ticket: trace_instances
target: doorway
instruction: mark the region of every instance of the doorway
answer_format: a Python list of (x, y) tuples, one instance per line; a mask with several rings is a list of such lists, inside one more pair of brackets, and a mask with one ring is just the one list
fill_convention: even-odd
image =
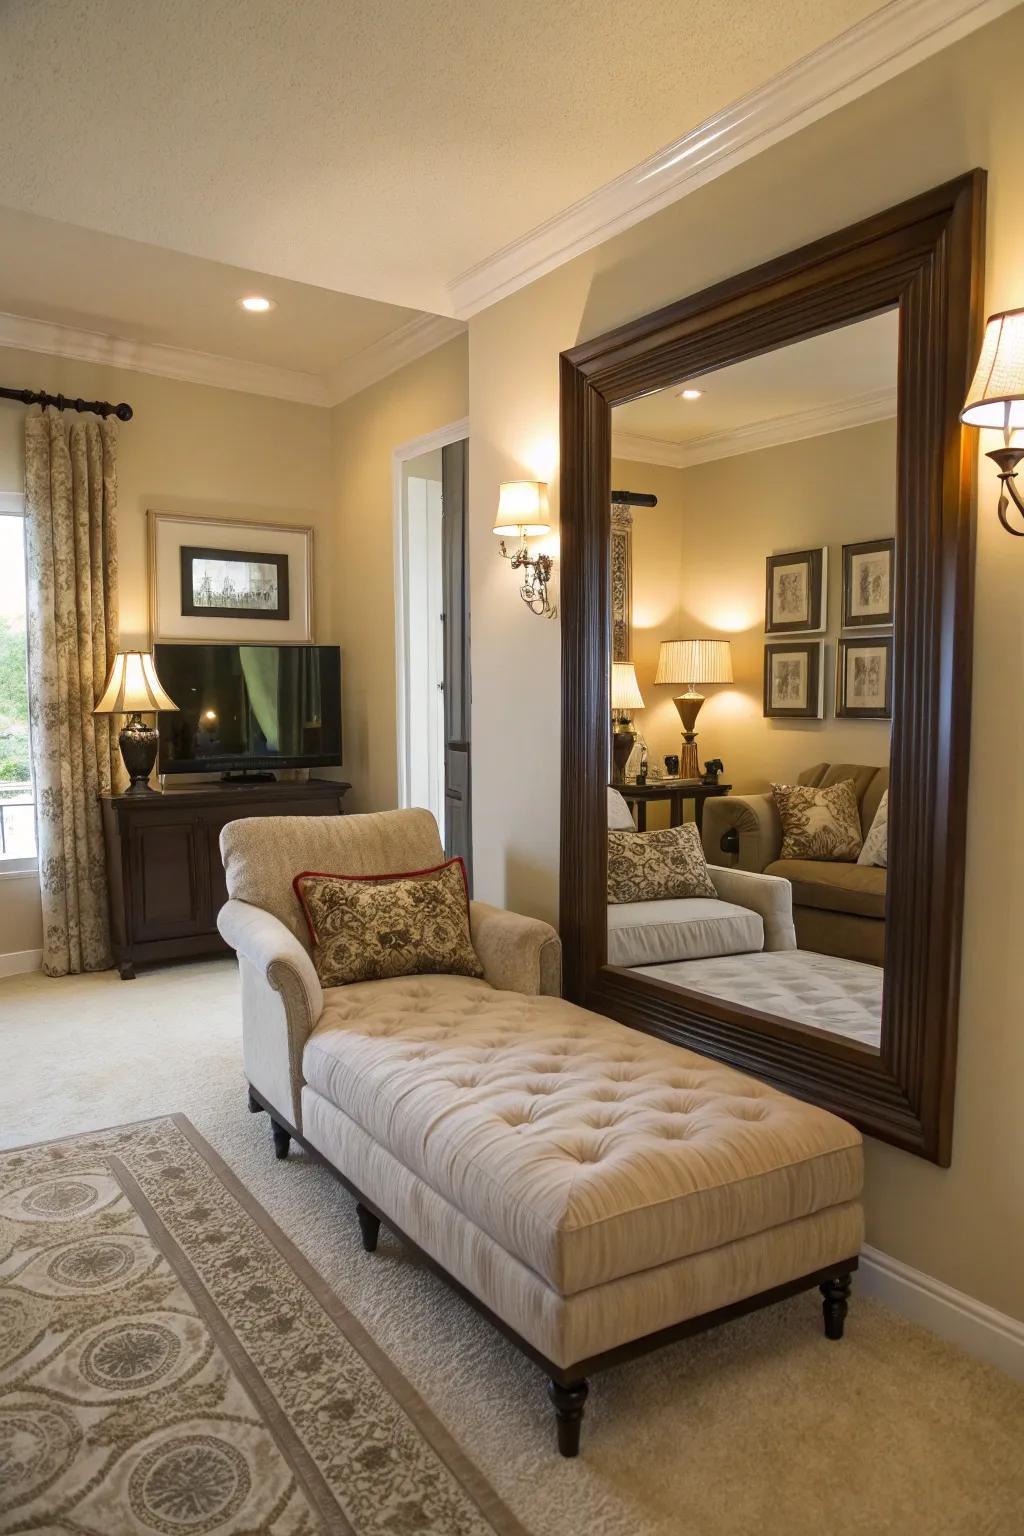
[(470, 703), (468, 575), (466, 545), (467, 423), (462, 422), (394, 450), (398, 805), (425, 807), (436, 817), (447, 857), (462, 856), (471, 877), (470, 814)]

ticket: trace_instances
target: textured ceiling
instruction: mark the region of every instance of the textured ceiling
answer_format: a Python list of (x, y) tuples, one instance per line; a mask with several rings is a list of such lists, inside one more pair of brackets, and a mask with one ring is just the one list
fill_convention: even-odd
[[(181, 0), (4, 0), (0, 7), (0, 205), (317, 286), (441, 312), (447, 309), (446, 282), (627, 169), (874, 10), (879, 0), (642, 0), (460, 0), (443, 5), (416, 0)], [(110, 301), (76, 296), (76, 308), (104, 305), (118, 324)]]
[(711, 434), (753, 426), (886, 392), (895, 394), (897, 377), (898, 314), (893, 310), (872, 318), (748, 360), (692, 381), (703, 392), (699, 401), (685, 402), (677, 393), (688, 381), (614, 409), (613, 430), (685, 447)]

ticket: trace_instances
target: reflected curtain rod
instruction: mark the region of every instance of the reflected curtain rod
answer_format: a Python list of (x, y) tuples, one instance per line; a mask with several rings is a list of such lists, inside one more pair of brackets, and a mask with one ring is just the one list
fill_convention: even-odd
[(133, 418), (133, 408), (125, 402), (116, 405), (105, 401), (87, 401), (80, 398), (70, 398), (63, 395), (25, 389), (20, 390), (0, 387), (0, 397), (17, 401), (27, 405), (39, 404), (44, 407), (52, 406), (61, 411), (72, 409), (76, 411), (93, 413), (105, 418), (112, 415), (125, 423)]
[(657, 496), (649, 493), (641, 493), (622, 490), (612, 490), (610, 499), (613, 504), (634, 506), (653, 507), (657, 505)]

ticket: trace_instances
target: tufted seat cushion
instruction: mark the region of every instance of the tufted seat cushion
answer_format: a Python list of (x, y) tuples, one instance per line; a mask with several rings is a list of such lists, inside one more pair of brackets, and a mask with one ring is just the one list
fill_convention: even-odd
[(351, 985), (326, 992), (324, 1012), (304, 1048), (305, 1096), (321, 1096), (374, 1143), (563, 1296), (694, 1255), (858, 1199), (862, 1180), (861, 1138), (850, 1126), (730, 1069), (555, 998), (495, 991), (482, 981), (450, 976), (425, 976)]

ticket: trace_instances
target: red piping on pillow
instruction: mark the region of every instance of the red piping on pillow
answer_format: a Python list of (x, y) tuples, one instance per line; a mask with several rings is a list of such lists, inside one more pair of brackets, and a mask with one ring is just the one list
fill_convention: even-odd
[(437, 873), (455, 864), (459, 866), (462, 874), (465, 892), (468, 918), (470, 900), (465, 862), (461, 856), (456, 856), (438, 865), (419, 870), (375, 875), (353, 875), (320, 871), (304, 871), (293, 877), (292, 886), (303, 911), (311, 940), (315, 944), (319, 943), (305, 899), (298, 882), (308, 878), (321, 878), (373, 883), (421, 877)]

